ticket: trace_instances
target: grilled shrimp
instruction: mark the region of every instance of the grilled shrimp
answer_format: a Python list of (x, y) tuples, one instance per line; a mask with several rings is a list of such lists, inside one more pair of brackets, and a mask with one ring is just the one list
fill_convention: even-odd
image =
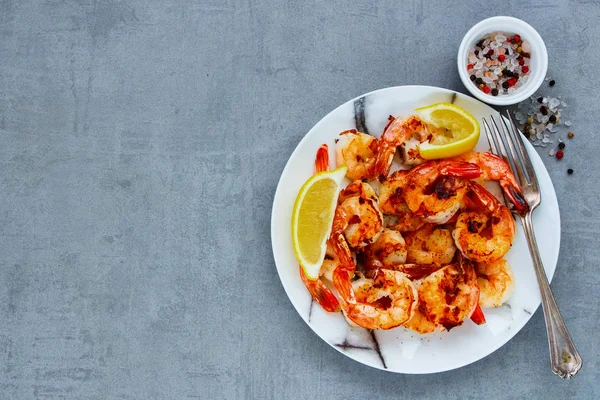
[(438, 224), (446, 223), (462, 206), (467, 187), (467, 180), (480, 176), (482, 170), (476, 165), (471, 163), (456, 161), (429, 161), (416, 167), (409, 172), (404, 190), (404, 199), (412, 212), (422, 217), (425, 221)]
[(376, 159), (377, 145), (377, 141), (373, 136), (352, 130), (341, 132), (340, 137), (337, 141), (336, 150), (336, 162), (338, 166), (345, 164), (348, 168), (346, 176), (353, 180), (372, 179), (373, 175), (373, 169)]
[(392, 268), (397, 265), (405, 263), (407, 258), (407, 250), (405, 241), (400, 232), (385, 228), (377, 240), (366, 248), (362, 253), (364, 263), (367, 269)]
[(482, 307), (498, 307), (508, 300), (514, 290), (514, 277), (511, 268), (504, 259), (487, 263), (476, 263), (477, 280), (480, 291), (479, 305)]
[[(420, 143), (428, 139), (429, 135), (427, 124), (418, 117), (412, 115), (406, 119), (390, 117), (390, 120), (379, 140), (377, 155), (373, 173), (375, 177), (387, 177), (397, 148), (405, 144), (414, 138)], [(418, 154), (418, 151), (415, 147), (405, 158), (405, 163), (417, 163), (422, 160)], [(416, 158), (416, 161), (411, 161), (411, 158)]]
[(426, 264), (442, 265), (451, 263), (454, 257), (456, 250), (451, 232), (447, 229), (435, 226), (431, 224), (428, 224), (414, 232), (405, 233), (405, 237), (407, 252), (407, 263)]
[(427, 320), (435, 324), (441, 325), (447, 330), (460, 325), (466, 319), (470, 317), (478, 305), (479, 295), (479, 289), (477, 283), (477, 277), (472, 263), (468, 260), (461, 257), (457, 263), (447, 265), (420, 280), (417, 284), (419, 299), (419, 308)]
[(368, 329), (391, 329), (399, 326), (411, 319), (416, 309), (418, 301), (418, 295), (415, 285), (404, 273), (387, 269), (376, 270), (373, 278), (360, 277), (356, 282), (351, 282), (351, 273), (341, 266), (334, 271), (334, 284), (340, 296), (343, 311), (349, 320), (359, 326)]
[(340, 192), (338, 199), (338, 205), (334, 219), (333, 228), (334, 233), (343, 231), (344, 236), (351, 248), (356, 249), (363, 248), (377, 240), (383, 229), (383, 216), (379, 208), (379, 203), (376, 194), (369, 184), (359, 181), (355, 181)]
[(418, 306), (411, 319), (402, 325), (406, 328), (410, 329), (420, 334), (424, 334), (428, 333), (445, 331), (445, 328), (441, 325), (435, 323), (428, 320), (424, 314), (420, 310)]
[(508, 163), (496, 155), (488, 152), (469, 152), (457, 157), (457, 159), (476, 164), (481, 168), (482, 172), (481, 177), (485, 180), (491, 180), (499, 182), (500, 185), (505, 193), (517, 210), (522, 211), (526, 211), (529, 207), (523, 196), (517, 180), (512, 172)]
[(481, 211), (464, 211), (458, 217), (455, 228), (452, 234), (457, 247), (466, 258), (478, 262), (491, 262), (501, 259), (509, 250), (513, 242), (516, 230), (515, 224), (511, 212), (481, 185), (471, 181), (469, 187), (471, 192), (475, 195), (473, 199), (480, 203)]
[(395, 172), (383, 181), (380, 186), (379, 193), (379, 200), (381, 211), (385, 214), (394, 216), (387, 219), (389, 226), (401, 232), (413, 231), (418, 229), (426, 223), (422, 218), (414, 214), (407, 205), (403, 193), (409, 171), (400, 170)]

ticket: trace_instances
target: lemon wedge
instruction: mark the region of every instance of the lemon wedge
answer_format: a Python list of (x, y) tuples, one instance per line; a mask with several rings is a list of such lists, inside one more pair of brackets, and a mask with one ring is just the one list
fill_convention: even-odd
[(305, 272), (307, 277), (313, 280), (318, 278), (321, 266), (324, 260), (326, 249), (326, 244), (331, 232), (338, 196), (348, 167), (342, 166), (332, 171), (327, 171), (316, 174), (306, 181), (299, 191), (294, 205), (292, 217), (292, 238), (295, 255)]
[(473, 149), (476, 145), (479, 139), (480, 133), (480, 126), (475, 117), (462, 108), (458, 106), (448, 103), (438, 103), (429, 106), (416, 109), (416, 114), (422, 119), (428, 123), (439, 129), (432, 132), (432, 140), (420, 144), (418, 147), (420, 155), (425, 159), (437, 159), (457, 156)]

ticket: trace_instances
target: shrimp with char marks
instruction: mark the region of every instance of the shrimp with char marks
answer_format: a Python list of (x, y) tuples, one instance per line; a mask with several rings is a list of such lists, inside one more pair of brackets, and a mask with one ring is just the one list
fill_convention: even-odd
[(404, 187), (406, 184), (409, 171), (404, 170), (400, 170), (393, 173), (382, 182), (379, 189), (379, 201), (382, 212), (389, 215), (386, 219), (388, 226), (401, 232), (415, 231), (425, 224), (424, 220), (412, 212), (406, 203), (404, 196)]
[(442, 265), (451, 263), (454, 257), (456, 250), (451, 231), (442, 227), (428, 224), (414, 232), (404, 233), (407, 251), (407, 262), (412, 263)]
[[(384, 130), (383, 134), (379, 139), (377, 155), (373, 173), (376, 177), (385, 178), (389, 173), (392, 162), (397, 148), (405, 144), (410, 140), (414, 138), (420, 143), (426, 141), (430, 136), (428, 129), (428, 125), (417, 116), (411, 116), (406, 119), (390, 117), (390, 121)], [(409, 154), (414, 157), (417, 154)]]
[(480, 291), (479, 305), (482, 307), (498, 307), (505, 303), (512, 294), (514, 290), (514, 277), (511, 269), (506, 260), (501, 259), (493, 262), (483, 263), (476, 263), (477, 280)]
[(338, 166), (345, 164), (348, 168), (346, 175), (349, 179), (356, 180), (369, 179), (373, 178), (373, 172), (376, 159), (378, 146), (376, 138), (367, 134), (362, 133), (355, 130), (348, 130), (340, 133), (340, 137), (336, 141), (336, 162)]
[(402, 272), (386, 269), (376, 270), (373, 278), (360, 277), (357, 281), (351, 282), (351, 273), (343, 267), (338, 267), (334, 272), (334, 285), (340, 295), (343, 310), (346, 318), (358, 326), (368, 329), (391, 329), (399, 326), (411, 319), (416, 309), (418, 301), (418, 296), (416, 288), (412, 281)]
[(457, 247), (466, 258), (478, 262), (491, 262), (501, 259), (510, 249), (515, 238), (516, 227), (510, 210), (505, 206), (482, 186), (472, 181), (469, 185), (475, 203), (479, 203), (481, 210), (463, 212), (459, 215), (452, 235)]
[(397, 265), (406, 263), (407, 257), (407, 250), (405, 241), (400, 232), (389, 229), (384, 229), (377, 241), (365, 248), (361, 255), (363, 260), (363, 263), (367, 269), (392, 268)]
[(482, 172), (481, 178), (490, 181), (497, 181), (502, 188), (505, 194), (516, 209), (521, 212), (526, 211), (529, 207), (523, 196), (519, 185), (516, 178), (512, 172), (508, 163), (497, 155), (487, 152), (469, 152), (457, 157), (455, 159), (472, 163), (477, 165), (481, 168)]
[(458, 263), (450, 264), (443, 267), (417, 282), (417, 287), (419, 298), (419, 308), (428, 321), (443, 326), (447, 331), (462, 324), (464, 320), (470, 317), (477, 307), (479, 298), (479, 288), (477, 284), (477, 278), (474, 267), (471, 261), (460, 257)]
[(457, 161), (429, 161), (412, 169), (407, 176), (407, 182), (404, 188), (404, 198), (408, 206), (413, 213), (422, 217), (425, 221), (437, 224), (443, 224), (450, 220), (463, 205), (463, 198), (466, 193), (469, 179), (476, 178), (481, 175), (481, 169), (475, 164)]

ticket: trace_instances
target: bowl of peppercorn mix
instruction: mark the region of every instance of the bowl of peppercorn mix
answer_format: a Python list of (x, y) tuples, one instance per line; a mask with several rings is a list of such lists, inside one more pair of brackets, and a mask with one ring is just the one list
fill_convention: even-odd
[(524, 21), (512, 17), (498, 16), (483, 20), (471, 28), (464, 37), (459, 48), (457, 61), (459, 74), (463, 83), (472, 95), (484, 102), (495, 105), (510, 105), (518, 103), (535, 93), (542, 83), (546, 75), (548, 63), (547, 49), (543, 40), (536, 30)]

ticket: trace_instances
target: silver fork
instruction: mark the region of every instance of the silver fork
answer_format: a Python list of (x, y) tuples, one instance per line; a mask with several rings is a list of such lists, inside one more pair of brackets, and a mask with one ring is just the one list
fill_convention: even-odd
[(511, 207), (511, 211), (520, 218), (527, 240), (537, 279), (540, 290), (549, 344), (551, 367), (553, 372), (560, 377), (569, 379), (576, 375), (582, 366), (582, 359), (568, 332), (556, 303), (544, 270), (534, 234), (532, 220), (532, 212), (541, 203), (541, 196), (535, 171), (519, 132), (509, 112), (507, 110), (508, 121), (500, 116), (497, 124), (496, 119), (490, 116), (491, 124), (483, 117), (483, 123), (492, 151), (497, 155), (507, 160), (513, 172), (520, 182), (523, 197), (527, 204), (520, 207)]

